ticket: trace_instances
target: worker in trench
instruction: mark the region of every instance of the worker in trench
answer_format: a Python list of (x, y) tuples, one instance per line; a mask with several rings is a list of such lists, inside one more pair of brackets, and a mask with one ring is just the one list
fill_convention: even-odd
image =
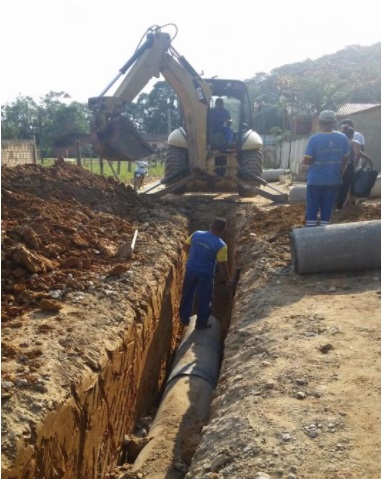
[(194, 299), (197, 297), (198, 302), (197, 307), (197, 317), (195, 325), (195, 330), (207, 329), (212, 326), (208, 321), (211, 311), (214, 284), (214, 280), (216, 265), (218, 265), (221, 276), (226, 283), (229, 290), (232, 288), (233, 284), (229, 274), (227, 253), (227, 245), (222, 239), (222, 235), (226, 229), (227, 223), (226, 219), (217, 217), (212, 223), (209, 231), (195, 231), (192, 235), (188, 237), (183, 246), (183, 250), (188, 254), (181, 301), (179, 310), (181, 323), (186, 326), (189, 324), (193, 309)]

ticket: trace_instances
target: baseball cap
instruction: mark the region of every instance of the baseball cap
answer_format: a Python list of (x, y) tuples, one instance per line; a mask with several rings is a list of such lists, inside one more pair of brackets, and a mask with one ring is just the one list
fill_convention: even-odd
[(334, 111), (328, 110), (323, 110), (325, 111), (321, 111), (318, 118), (319, 121), (336, 121), (336, 116)]

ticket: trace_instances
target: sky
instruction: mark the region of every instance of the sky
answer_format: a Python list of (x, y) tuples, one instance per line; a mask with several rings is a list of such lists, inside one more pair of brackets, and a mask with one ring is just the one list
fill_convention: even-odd
[[(133, 54), (149, 27), (174, 23), (179, 30), (172, 45), (199, 73), (203, 72), (205, 77), (229, 78), (243, 80), (254, 77), (257, 72), (270, 73), (272, 69), (291, 63), (304, 61), (309, 58), (313, 60), (355, 44), (369, 46), (381, 41), (381, 1), (312, 0), (294, 1), (254, 0), (250, 1), (186, 0), (169, 1), (61, 0), (38, 1), (34, 0), (0, 0), (1, 36), (1, 73), (0, 78), (1, 104), (11, 103), (19, 96), (29, 96), (38, 101), (51, 91), (68, 93), (72, 101), (87, 102), (89, 97), (99, 96), (115, 77), (120, 69)], [(157, 78), (145, 88), (150, 89)], [(163, 31), (174, 32), (170, 27)]]

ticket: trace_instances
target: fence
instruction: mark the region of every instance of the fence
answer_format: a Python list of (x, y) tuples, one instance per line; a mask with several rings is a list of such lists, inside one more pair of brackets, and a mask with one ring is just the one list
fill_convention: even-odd
[(300, 165), (305, 153), (306, 146), (308, 141), (308, 137), (297, 139), (290, 141), (286, 141), (279, 145), (268, 146), (264, 145), (264, 168), (281, 168), (290, 170), (293, 176), (300, 176)]
[(34, 140), (1, 140), (1, 165), (12, 166), (20, 165), (21, 164), (36, 163), (37, 159), (37, 154), (35, 142)]

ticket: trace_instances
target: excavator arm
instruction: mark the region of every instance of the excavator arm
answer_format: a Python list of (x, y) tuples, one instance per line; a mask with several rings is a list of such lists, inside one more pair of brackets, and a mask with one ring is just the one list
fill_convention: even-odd
[[(117, 76), (104, 90), (99, 97), (90, 98), (88, 104), (94, 115), (93, 137), (96, 150), (101, 156), (110, 160), (120, 160), (135, 161), (152, 153), (151, 147), (144, 140), (130, 121), (122, 114), (125, 106), (131, 103), (153, 77), (158, 77), (161, 73), (178, 96), (182, 110), (188, 145), (190, 170), (202, 170), (201, 163), (205, 161), (207, 139), (206, 134), (207, 110), (211, 95), (211, 89), (208, 83), (204, 81), (186, 60), (171, 45), (172, 38), (168, 33), (162, 32), (160, 27), (156, 26), (150, 28), (145, 41), (120, 70)], [(104, 96), (107, 92), (122, 75), (126, 75), (123, 80), (112, 96)]]

